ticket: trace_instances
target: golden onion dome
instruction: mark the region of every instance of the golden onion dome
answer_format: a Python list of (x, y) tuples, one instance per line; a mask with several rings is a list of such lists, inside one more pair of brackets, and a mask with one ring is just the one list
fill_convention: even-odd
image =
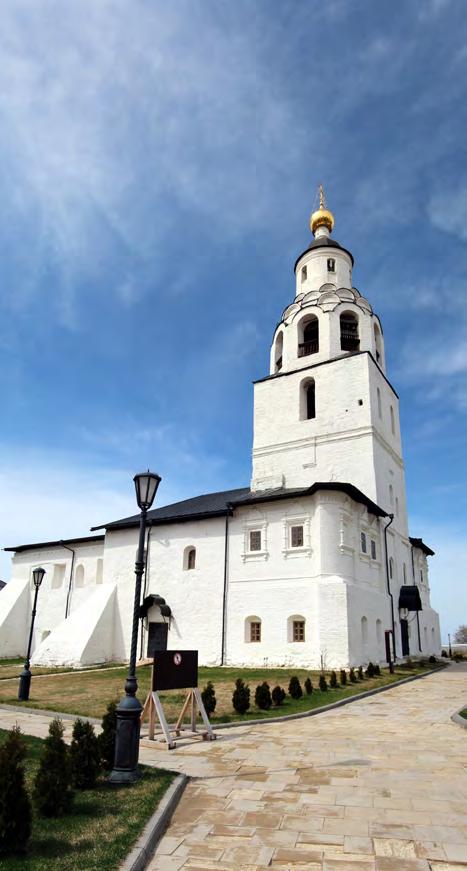
[(331, 232), (334, 225), (334, 217), (331, 211), (326, 208), (324, 192), (322, 185), (319, 185), (319, 195), (320, 201), (318, 210), (313, 212), (310, 218), (310, 227), (313, 234), (315, 234), (316, 230), (321, 226), (325, 226)]

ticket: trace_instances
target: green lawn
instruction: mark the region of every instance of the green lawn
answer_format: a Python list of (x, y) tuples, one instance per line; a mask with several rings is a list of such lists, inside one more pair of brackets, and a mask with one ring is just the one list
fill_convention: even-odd
[[(251, 719), (266, 718), (309, 710), (378, 686), (386, 685), (422, 671), (414, 665), (410, 668), (398, 667), (393, 675), (383, 669), (381, 677), (372, 678), (324, 692), (317, 690), (319, 674), (302, 669), (284, 668), (254, 668), (242, 669), (227, 667), (199, 668), (199, 684), (202, 689), (209, 679), (214, 683), (217, 701), (213, 722), (227, 722), (240, 719), (232, 707), (232, 694), (236, 678), (240, 676), (249, 684), (251, 692), (251, 706), (249, 711), (242, 719), (246, 722)], [(32, 680), (29, 706), (60, 712), (101, 718), (108, 702), (122, 697), (126, 674), (126, 668), (113, 669), (97, 669), (89, 673), (55, 674)], [(258, 710), (254, 703), (254, 695), (257, 684), (267, 680), (271, 689), (278, 684), (287, 691), (290, 678), (294, 674), (298, 676), (303, 686), (306, 677), (311, 676), (314, 690), (311, 696), (304, 695), (302, 699), (295, 701), (288, 696), (282, 706), (265, 711)], [(184, 694), (179, 690), (161, 694), (169, 722), (178, 716)], [(17, 704), (17, 681), (0, 681), (0, 703)], [(138, 696), (143, 703), (150, 686), (150, 666), (142, 666), (137, 669), (139, 689)]]
[[(0, 858), (0, 868), (4, 871), (95, 871), (115, 871), (133, 846), (147, 821), (164, 793), (174, 778), (174, 774), (142, 766), (142, 778), (130, 787), (110, 787), (104, 777), (94, 790), (76, 792), (72, 814), (54, 819), (47, 819), (34, 815), (32, 835), (27, 853), (18, 857)], [(41, 739), (24, 736), (28, 751), (26, 766), (28, 787), (31, 791), (33, 778), (38, 766), (42, 743)], [(0, 742), (4, 741), (7, 733), (0, 729)]]

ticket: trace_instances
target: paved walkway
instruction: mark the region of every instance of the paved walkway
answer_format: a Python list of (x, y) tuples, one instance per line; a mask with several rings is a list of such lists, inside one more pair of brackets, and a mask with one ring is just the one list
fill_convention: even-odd
[[(188, 743), (169, 753), (143, 739), (140, 761), (189, 773), (192, 779), (150, 866), (150, 871), (258, 871), (267, 867), (279, 871), (454, 871), (467, 867), (467, 732), (450, 721), (450, 714), (467, 702), (467, 668), (452, 666), (448, 670), (319, 716), (279, 724), (223, 730), (214, 744)], [(47, 732), (49, 717), (1, 711), (0, 725), (6, 729), (17, 721), (25, 733), (43, 736)]]

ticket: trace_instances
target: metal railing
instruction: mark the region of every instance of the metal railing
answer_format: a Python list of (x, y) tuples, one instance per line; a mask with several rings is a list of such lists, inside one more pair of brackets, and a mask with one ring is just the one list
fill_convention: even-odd
[(303, 357), (315, 353), (319, 352), (319, 340), (314, 340), (298, 344), (298, 357)]

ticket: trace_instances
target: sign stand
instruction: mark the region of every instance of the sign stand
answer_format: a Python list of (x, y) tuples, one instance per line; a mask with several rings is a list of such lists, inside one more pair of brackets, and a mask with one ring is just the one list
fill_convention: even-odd
[[(142, 724), (144, 720), (149, 719), (148, 739), (156, 741), (156, 719), (158, 720), (162, 731), (157, 733), (165, 742), (168, 750), (176, 748), (175, 738), (180, 737), (182, 732), (194, 735), (201, 735), (202, 739), (211, 741), (216, 739), (203, 703), (199, 688), (197, 686), (189, 688), (174, 728), (169, 727), (158, 691), (152, 688), (146, 698), (140, 718)], [(205, 731), (198, 732), (196, 719), (197, 707), (203, 720)], [(182, 722), (189, 711), (190, 717), (190, 727), (185, 727)], [(152, 672), (151, 687), (156, 686), (153, 663)]]

